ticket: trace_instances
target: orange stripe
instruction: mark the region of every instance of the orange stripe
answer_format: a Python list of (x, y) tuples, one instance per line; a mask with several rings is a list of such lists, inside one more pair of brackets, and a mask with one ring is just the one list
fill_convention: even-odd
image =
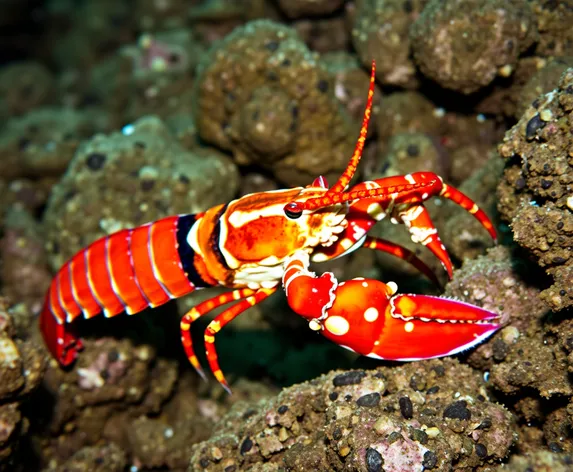
[(151, 306), (155, 307), (167, 302), (170, 298), (156, 278), (154, 273), (149, 254), (149, 244), (148, 246), (150, 225), (144, 225), (133, 230), (131, 236), (131, 249), (134, 269), (136, 277), (140, 287), (143, 291)]
[(90, 318), (100, 313), (101, 312), (101, 308), (89, 285), (87, 275), (87, 266), (85, 258), (85, 249), (73, 257), (70, 268), (72, 272), (71, 277), (72, 290), (73, 290), (76, 298), (82, 309), (85, 318)]
[(125, 307), (113, 290), (107, 268), (106, 253), (106, 242), (108, 238), (104, 237), (96, 241), (86, 249), (86, 256), (88, 267), (88, 282), (95, 296), (103, 307), (105, 316), (108, 317), (116, 315), (124, 311)]
[(60, 303), (62, 307), (67, 313), (67, 322), (73, 321), (81, 312), (81, 308), (76, 301), (73, 294), (70, 277), (71, 272), (70, 269), (71, 260), (60, 269), (60, 270), (57, 276), (59, 281), (59, 287)]
[(140, 312), (150, 305), (140, 289), (135, 278), (135, 273), (131, 261), (130, 246), (131, 230), (123, 230), (108, 237), (108, 265), (111, 281), (116, 293), (123, 301), (126, 306), (127, 313), (132, 314)]
[(150, 238), (153, 257), (152, 263), (154, 264), (155, 272), (161, 282), (170, 293), (175, 298), (185, 295), (193, 291), (195, 287), (190, 283), (183, 270), (177, 249), (177, 237), (176, 233), (178, 216), (161, 219), (150, 226)]

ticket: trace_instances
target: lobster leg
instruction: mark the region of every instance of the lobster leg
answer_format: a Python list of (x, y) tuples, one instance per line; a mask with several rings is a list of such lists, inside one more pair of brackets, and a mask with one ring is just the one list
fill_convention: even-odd
[[(422, 203), (433, 196), (441, 196), (455, 202), (474, 216), (496, 241), (497, 237), (493, 225), (485, 213), (468, 197), (458, 190), (444, 183), (440, 177), (430, 172), (419, 172), (403, 176), (394, 176), (361, 183), (353, 187), (351, 194), (357, 197), (352, 201), (347, 215), (348, 227), (341, 233), (337, 242), (330, 246), (317, 248), (313, 251), (312, 260), (318, 262), (329, 260), (346, 254), (363, 245), (368, 232), (376, 222), (390, 216), (394, 223), (404, 223), (408, 228), (413, 241), (425, 245), (439, 259), (451, 279), (453, 268), (449, 256), (427, 211)], [(390, 253), (398, 255), (395, 249), (390, 249)], [(384, 250), (381, 245), (377, 249)]]
[[(289, 304), (297, 313), (309, 320), (309, 328), (320, 332), (329, 339), (346, 348), (366, 356), (382, 359), (407, 361), (452, 355), (475, 346), (500, 328), (496, 314), (463, 302), (431, 296), (396, 294), (397, 286), (392, 282), (386, 283), (369, 279), (354, 279), (339, 284), (332, 274), (319, 277), (308, 271), (308, 258), (303, 254), (297, 254), (287, 261), (283, 281)], [(322, 304), (308, 298), (309, 292), (315, 294)]]
[(217, 316), (210, 322), (205, 331), (204, 338), (208, 363), (213, 374), (218, 381), (227, 392), (231, 394), (230, 388), (220, 368), (214, 343), (216, 334), (227, 324), (239, 315), (249, 308), (257, 304), (275, 292), (276, 288), (269, 289), (261, 288), (252, 295), (229, 308)]
[(180, 323), (181, 339), (186, 354), (190, 362), (200, 376), (206, 381), (206, 376), (201, 367), (193, 348), (190, 330), (192, 323), (200, 317), (209, 312), (230, 302), (238, 301), (240, 302), (224, 311), (213, 319), (206, 328), (204, 338), (208, 362), (215, 377), (227, 392), (231, 392), (219, 366), (214, 344), (216, 334), (228, 323), (247, 309), (263, 300), (275, 292), (277, 288), (263, 289), (255, 289), (243, 288), (224, 293), (218, 296), (202, 302), (194, 307), (185, 314)]
[(237, 301), (254, 294), (256, 290), (247, 288), (243, 288), (224, 293), (216, 297), (203, 301), (189, 310), (182, 318), (180, 322), (181, 339), (184, 349), (189, 361), (201, 377), (205, 380), (207, 379), (205, 374), (201, 367), (193, 348), (190, 330), (192, 323), (200, 317), (209, 312), (217, 308), (233, 301)]
[(410, 232), (411, 238), (414, 243), (419, 243), (427, 247), (440, 261), (447, 272), (451, 280), (453, 273), (453, 265), (444, 245), (443, 244), (426, 208), (422, 204), (410, 206), (405, 210), (397, 212), (400, 219), (406, 226)]
[(440, 195), (441, 196), (450, 200), (457, 204), (474, 216), (488, 232), (494, 241), (497, 244), (497, 234), (492, 222), (484, 211), (478, 207), (476, 203), (463, 193), (457, 189), (443, 182), (443, 186)]
[[(444, 182), (440, 176), (430, 172), (416, 172), (408, 175), (387, 177), (367, 182), (362, 182), (352, 188), (352, 192), (359, 191), (377, 189), (381, 196), (387, 195), (391, 197), (389, 202), (376, 197), (362, 199), (352, 204), (352, 208), (369, 214), (378, 221), (392, 212), (394, 205), (398, 206), (404, 204), (421, 204), (432, 197), (439, 196), (449, 199), (473, 215), (489, 233), (493, 239), (497, 241), (496, 231), (491, 221), (485, 213), (477, 204), (462, 192)], [(378, 208), (373, 204), (382, 201)]]
[[(333, 244), (329, 246), (319, 246), (311, 253), (311, 260), (314, 262), (321, 262), (334, 259), (347, 254), (357, 249), (362, 246), (368, 248), (388, 253), (404, 260), (412, 265), (421, 272), (438, 287), (441, 285), (436, 276), (430, 268), (410, 250), (390, 241), (383, 239), (366, 236), (368, 232), (378, 219), (382, 219), (380, 213), (376, 214), (371, 207), (372, 215), (360, 210), (359, 208), (351, 207), (347, 216), (348, 224), (347, 228), (341, 233), (337, 241)], [(373, 205), (382, 212), (382, 206), (376, 203)]]
[(404, 247), (384, 239), (371, 237), (367, 237), (363, 246), (364, 247), (388, 253), (397, 257), (409, 263), (428, 278), (432, 283), (438, 287), (442, 286), (441, 285), (437, 277), (429, 266), (417, 257), (415, 253)]

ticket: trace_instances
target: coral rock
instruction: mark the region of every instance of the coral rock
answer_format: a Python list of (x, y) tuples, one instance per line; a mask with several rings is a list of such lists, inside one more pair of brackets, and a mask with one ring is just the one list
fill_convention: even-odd
[(530, 253), (554, 280), (554, 284), (542, 293), (542, 298), (555, 312), (573, 305), (573, 199), (572, 195), (573, 181), (573, 138), (569, 130), (573, 127), (573, 67), (563, 74), (558, 88), (539, 97), (527, 110), (516, 125), (508, 131), (499, 148), (500, 156), (511, 160), (504, 172), (503, 178), (498, 188), (498, 208), (503, 218), (511, 223), (515, 240)]
[(425, 75), (437, 82), (442, 86), (467, 94), (474, 92), (491, 83), (497, 75), (509, 76), (514, 70), (519, 54), (527, 49), (533, 42), (537, 33), (529, 3), (524, 0), (507, 0), (502, 5), (496, 0), (430, 0), (411, 28), (411, 38), (415, 61)]
[(290, 185), (308, 185), (317, 175), (333, 173), (338, 174), (344, 169), (357, 135), (356, 125), (350, 123), (345, 112), (339, 105), (334, 95), (332, 74), (318, 63), (315, 57), (298, 37), (293, 29), (268, 21), (253, 21), (237, 29), (211, 50), (200, 66), (197, 81), (197, 108), (195, 112), (198, 132), (201, 138), (233, 153), (235, 161), (241, 165), (256, 164), (271, 169), (278, 179)]

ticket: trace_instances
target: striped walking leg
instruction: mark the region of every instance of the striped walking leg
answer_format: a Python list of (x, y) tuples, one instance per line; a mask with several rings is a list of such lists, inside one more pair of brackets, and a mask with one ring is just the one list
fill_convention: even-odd
[(206, 377), (193, 350), (190, 328), (192, 323), (200, 317), (212, 310), (231, 302), (240, 300), (256, 293), (256, 290), (244, 288), (225, 293), (207, 300), (197, 305), (188, 311), (182, 318), (180, 323), (181, 337), (182, 343), (186, 354), (190, 362), (200, 376), (206, 381)]
[(397, 244), (381, 238), (367, 237), (363, 245), (363, 247), (381, 251), (397, 257), (409, 263), (424, 275), (438, 287), (441, 287), (439, 280), (430, 267), (429, 267), (410, 250)]
[(274, 293), (278, 288), (265, 289), (261, 288), (252, 295), (224, 311), (216, 317), (206, 328), (204, 336), (207, 358), (210, 367), (215, 377), (227, 392), (231, 395), (231, 391), (225, 378), (219, 366), (218, 359), (214, 344), (215, 340), (215, 336), (224, 326), (246, 310), (260, 302)]

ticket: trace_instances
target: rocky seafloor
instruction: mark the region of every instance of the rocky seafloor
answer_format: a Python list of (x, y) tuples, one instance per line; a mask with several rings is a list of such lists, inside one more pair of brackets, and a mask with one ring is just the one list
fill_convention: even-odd
[[(8, 0), (0, 3), (0, 416), (0, 471), (143, 471), (365, 471), (369, 472), (432, 471), (573, 471), (573, 2), (569, 0), (83, 0)], [(134, 317), (97, 318), (79, 323), (85, 346), (74, 367), (63, 371), (45, 349), (36, 321), (53, 275), (70, 256), (101, 236), (173, 214), (199, 212), (247, 193), (308, 184), (320, 174), (335, 182), (353, 152), (364, 108), (372, 59), (377, 64), (374, 112), (359, 173), (360, 180), (426, 170), (435, 172), (475, 200), (495, 222), (500, 237), (496, 246), (469, 213), (437, 197), (425, 203), (455, 264), (454, 278), (440, 292), (402, 260), (366, 249), (315, 267), (344, 279), (359, 276), (397, 281), (400, 290), (452, 297), (500, 314), (505, 326), (477, 348), (456, 357), (400, 364), (361, 359), (317, 336), (287, 307), (282, 292), (250, 310), (217, 335), (218, 358), (234, 392), (230, 397), (213, 379), (203, 383), (189, 364), (179, 344), (179, 319), (187, 309), (218, 291), (203, 291)], [(383, 221), (370, 232), (414, 251), (446, 283), (441, 265), (426, 249), (413, 243), (404, 227)], [(192, 328), (199, 340), (206, 323), (200, 319)]]

